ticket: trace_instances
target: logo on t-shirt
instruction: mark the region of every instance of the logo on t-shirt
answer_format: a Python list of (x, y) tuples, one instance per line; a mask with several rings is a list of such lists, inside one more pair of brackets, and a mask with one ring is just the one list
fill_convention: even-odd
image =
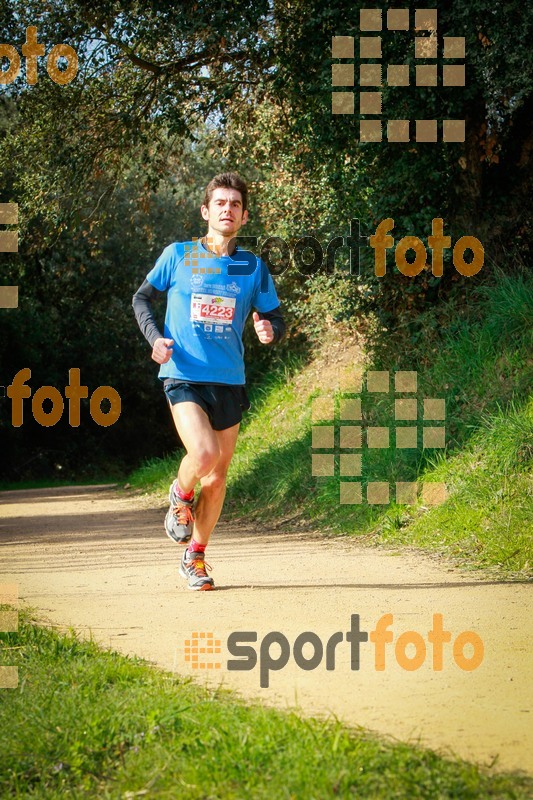
[(194, 288), (198, 288), (203, 285), (204, 280), (204, 276), (199, 274), (196, 274), (191, 277), (191, 281), (190, 282), (192, 287)]

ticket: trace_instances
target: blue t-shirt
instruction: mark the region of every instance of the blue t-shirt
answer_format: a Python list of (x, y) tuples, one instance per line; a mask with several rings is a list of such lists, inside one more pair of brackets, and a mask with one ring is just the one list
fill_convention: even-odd
[(260, 312), (272, 311), (279, 303), (272, 278), (265, 263), (251, 253), (236, 248), (232, 256), (219, 257), (204, 248), (200, 241), (174, 243), (167, 246), (146, 278), (158, 291), (168, 291), (164, 336), (174, 340), (172, 359), (160, 367), (159, 378), (173, 378), (194, 382), (245, 385), (244, 355), (242, 335), (245, 322), (252, 308)]

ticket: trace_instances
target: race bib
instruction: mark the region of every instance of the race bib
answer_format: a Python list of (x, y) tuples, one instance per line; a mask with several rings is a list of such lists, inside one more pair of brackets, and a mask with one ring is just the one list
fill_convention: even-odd
[(191, 314), (190, 318), (192, 322), (198, 322), (214, 324), (214, 323), (230, 325), (234, 318), (235, 312), (236, 298), (210, 294), (193, 293), (191, 296)]

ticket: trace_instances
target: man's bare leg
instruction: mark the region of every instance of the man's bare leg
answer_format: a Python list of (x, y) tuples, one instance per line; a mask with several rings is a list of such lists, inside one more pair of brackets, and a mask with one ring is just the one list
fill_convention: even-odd
[(207, 545), (211, 534), (217, 523), (221, 513), (226, 491), (226, 481), (228, 469), (235, 449), (240, 423), (238, 423), (230, 428), (220, 431), (214, 431), (217, 437), (220, 454), (218, 462), (208, 475), (201, 478), (201, 491), (196, 510), (193, 538), (201, 544)]
[(202, 487), (196, 510), (193, 537), (199, 544), (207, 545), (210, 536), (220, 516), (225, 496), (227, 472), (234, 452), (240, 423), (222, 431), (214, 431), (204, 410), (195, 403), (189, 401), (172, 405), (172, 413), (178, 433), (187, 451), (180, 464), (178, 472), (178, 481), (180, 489), (185, 492), (190, 492), (200, 480)]
[(209, 473), (217, 463), (220, 453), (217, 437), (204, 410), (196, 403), (189, 401), (172, 405), (172, 414), (177, 431), (187, 451), (180, 464), (178, 472), (178, 480), (180, 488), (186, 493), (192, 491), (201, 478)]

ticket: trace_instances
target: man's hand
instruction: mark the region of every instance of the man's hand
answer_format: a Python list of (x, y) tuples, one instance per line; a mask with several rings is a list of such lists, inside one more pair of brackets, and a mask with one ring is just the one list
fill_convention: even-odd
[(151, 358), (159, 364), (163, 364), (169, 361), (172, 355), (172, 345), (174, 344), (174, 340), (165, 338), (157, 338), (154, 343)]
[(253, 314), (254, 328), (261, 343), (267, 344), (273, 341), (274, 337), (273, 327), (270, 321), (265, 319), (260, 319), (258, 312), (254, 311)]

